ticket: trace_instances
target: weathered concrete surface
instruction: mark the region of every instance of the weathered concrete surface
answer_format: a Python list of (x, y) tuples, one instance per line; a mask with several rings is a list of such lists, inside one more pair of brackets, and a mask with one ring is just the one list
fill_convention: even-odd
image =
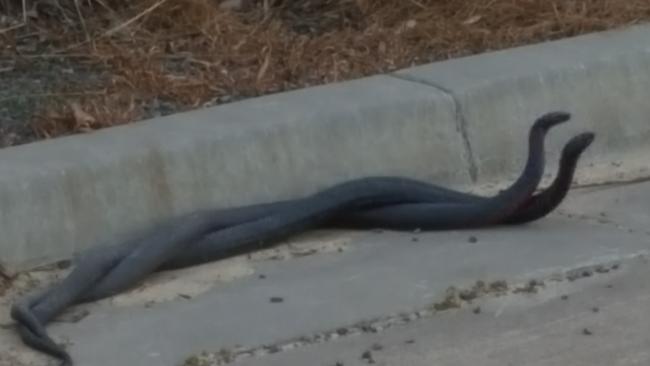
[(573, 121), (549, 133), (549, 166), (555, 167), (562, 146), (572, 135), (589, 129), (597, 134), (596, 140), (586, 153), (581, 165), (590, 167), (579, 171), (580, 181), (585, 182), (619, 179), (621, 175), (648, 175), (648, 165), (650, 130), (650, 27), (645, 25), (622, 30), (591, 34), (578, 37), (424, 65), (396, 72), (394, 76), (434, 86), (449, 93), (457, 102), (463, 121), (477, 175), (480, 181), (489, 181), (516, 174), (524, 162), (525, 155), (510, 153), (514, 136), (519, 136), (527, 130), (532, 119), (551, 110), (566, 110), (573, 114)]
[[(241, 258), (208, 266), (225, 266), (228, 279), (210, 281), (203, 275), (194, 275), (195, 280), (180, 281), (181, 274), (171, 274), (165, 280), (176, 279), (181, 285), (160, 290), (160, 284), (147, 285), (121, 297), (78, 309), (90, 309), (90, 315), (74, 324), (58, 323), (50, 327), (53, 337), (71, 341), (70, 351), (80, 365), (96, 366), (123, 365), (177, 365), (191, 354), (239, 345), (253, 348), (351, 326), (365, 320), (393, 316), (398, 313), (416, 312), (442, 300), (449, 286), (466, 287), (478, 281), (505, 280), (512, 284), (534, 279), (546, 280), (548, 286), (532, 302), (536, 303), (560, 296), (553, 286), (568, 286), (569, 280), (588, 274), (597, 281), (609, 280), (639, 261), (638, 256), (650, 253), (650, 236), (642, 232), (628, 230), (612, 223), (554, 214), (546, 219), (527, 226), (482, 230), (430, 233), (335, 233), (312, 250), (313, 242), (290, 260), (246, 260)], [(650, 183), (633, 186), (622, 186), (599, 192), (584, 193), (584, 198), (575, 190), (572, 196), (592, 202), (602, 202), (608, 206), (583, 206), (568, 203), (561, 208), (573, 210), (582, 216), (596, 217), (602, 212), (613, 217), (627, 200), (628, 191), (647, 202), (650, 195)], [(478, 335), (503, 332), (501, 340), (516, 338), (508, 330), (515, 320), (495, 328), (490, 321), (478, 322), (473, 336), (458, 332), (456, 340), (467, 336), (469, 344), (488, 341)], [(22, 347), (10, 330), (0, 331), (0, 344), (15, 361), (34, 354)], [(575, 316), (561, 310), (545, 310), (533, 319), (542, 324), (547, 321), (547, 331), (574, 331), (570, 326), (560, 329), (551, 327), (555, 317)], [(626, 306), (630, 315), (643, 311), (635, 308), (648, 299), (631, 297)], [(457, 316), (451, 315), (443, 321), (451, 328), (436, 328), (442, 335), (431, 336), (436, 340), (455, 329), (451, 324)], [(648, 211), (641, 205), (628, 208), (641, 213)], [(497, 341), (500, 352), (514, 352)], [(618, 202), (607, 201), (608, 195), (622, 197)], [(572, 323), (572, 327), (580, 327), (586, 319)], [(279, 296), (283, 301), (275, 304), (269, 300)], [(504, 306), (510, 306), (520, 298), (516, 296)], [(599, 271), (597, 265), (607, 265), (607, 271)], [(203, 268), (200, 273), (220, 272)], [(579, 287), (567, 287), (568, 291), (578, 291)], [(449, 347), (446, 354), (454, 354), (454, 349)], [(534, 342), (525, 345), (534, 348)]]
[(401, 175), (447, 184), (469, 184), (464, 144), (456, 126), (454, 106), (450, 97), (425, 86), (384, 76), (376, 77), (279, 94), (104, 130), (86, 135), (68, 137), (0, 150), (0, 264), (16, 269), (70, 257), (73, 252), (115, 239), (116, 234), (143, 228), (157, 220), (203, 208), (246, 204), (299, 196), (347, 179), (369, 175)]
[[(472, 306), (392, 328), (380, 333), (348, 337), (330, 342), (260, 357), (251, 357), (231, 364), (235, 366), (336, 366), (368, 366), (370, 358), (376, 366), (493, 366), (516, 365), (539, 366), (561, 365), (582, 366), (645, 366), (650, 364), (650, 319), (646, 312), (650, 306), (649, 263), (629, 262), (622, 273), (564, 284), (552, 284), (536, 294), (516, 294), (477, 302)], [(480, 314), (474, 313), (475, 306), (480, 306)]]
[[(594, 187), (582, 189), (567, 197), (566, 202), (561, 211), (567, 214), (600, 223), (614, 225), (619, 228), (633, 232), (650, 234), (650, 204), (647, 193), (646, 184), (625, 185), (622, 189), (612, 189), (606, 186)], [(598, 199), (593, 199), (596, 195)]]

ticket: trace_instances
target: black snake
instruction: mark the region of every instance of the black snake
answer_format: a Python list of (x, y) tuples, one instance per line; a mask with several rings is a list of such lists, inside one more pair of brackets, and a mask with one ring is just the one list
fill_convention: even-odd
[(99, 246), (80, 256), (73, 271), (60, 283), (39, 293), (29, 295), (14, 304), (11, 313), (23, 342), (32, 347), (62, 360), (62, 365), (72, 365), (72, 360), (65, 350), (49, 337), (44, 326), (67, 307), (73, 304), (101, 299), (127, 289), (154, 271), (180, 268), (216, 260), (262, 248), (290, 235), (318, 227), (350, 227), (357, 228), (380, 227), (399, 230), (419, 228), (425, 230), (478, 227), (502, 224), (518, 224), (535, 220), (546, 215), (558, 206), (569, 190), (579, 156), (594, 140), (593, 133), (585, 133), (572, 138), (563, 150), (557, 176), (549, 188), (537, 194), (533, 194), (541, 179), (544, 167), (544, 138), (550, 128), (569, 119), (569, 113), (553, 112), (538, 118), (530, 130), (528, 159), (522, 174), (509, 188), (492, 197), (484, 197), (461, 192), (405, 178), (391, 177), (374, 177), (358, 179), (336, 185), (306, 198), (237, 208), (201, 211), (159, 225), (146, 234), (118, 244)]

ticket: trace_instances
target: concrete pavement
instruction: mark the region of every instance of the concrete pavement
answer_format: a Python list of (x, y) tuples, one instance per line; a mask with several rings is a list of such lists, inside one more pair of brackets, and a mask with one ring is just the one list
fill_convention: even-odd
[[(93, 366), (132, 365), (221, 365), (227, 360), (249, 365), (359, 365), (368, 360), (360, 356), (370, 348), (372, 357), (386, 365), (470, 365), (479, 363), (487, 365), (587, 365), (639, 365), (648, 360), (649, 328), (644, 315), (650, 302), (644, 280), (650, 274), (645, 256), (650, 252), (650, 237), (646, 229), (650, 183), (574, 190), (558, 212), (534, 224), (518, 227), (430, 233), (363, 232), (316, 232), (264, 252), (154, 277), (130, 292), (97, 303), (77, 307), (49, 328), (56, 340), (68, 340), (76, 365)], [(42, 358), (20, 344), (5, 320), (5, 329), (0, 328), (0, 360), (12, 365), (43, 365)], [(372, 350), (372, 343), (379, 343), (386, 352)], [(593, 306), (604, 310), (592, 314)]]
[[(564, 283), (547, 282), (546, 287), (535, 293), (514, 294), (477, 301), (471, 306), (394, 327), (375, 334), (370, 333), (338, 339), (328, 342), (301, 347), (295, 350), (256, 357), (243, 358), (232, 366), (363, 366), (371, 364), (379, 366), (513, 366), (517, 365), (536, 366), (566, 365), (577, 366), (645, 366), (650, 364), (650, 318), (647, 313), (650, 306), (650, 266), (646, 260), (639, 259), (624, 262), (625, 268), (614, 274)], [(202, 364), (217, 365), (216, 361)]]

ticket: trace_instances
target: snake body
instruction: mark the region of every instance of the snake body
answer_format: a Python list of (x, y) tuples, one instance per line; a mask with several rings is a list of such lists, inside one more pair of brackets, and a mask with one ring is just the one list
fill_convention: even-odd
[[(583, 133), (572, 138), (563, 149), (559, 166), (559, 171), (552, 185), (546, 190), (532, 196), (517, 210), (516, 214), (511, 215), (503, 220), (502, 224), (522, 224), (536, 220), (545, 216), (558, 206), (565, 197), (571, 185), (577, 162), (580, 155), (593, 141), (595, 136), (593, 133)], [(345, 228), (365, 229), (379, 227), (387, 229), (402, 230), (424, 229), (428, 230), (453, 227), (447, 225), (441, 226), (440, 222), (427, 220), (428, 213), (439, 209), (440, 205), (423, 202), (407, 203), (377, 208), (369, 211), (357, 211), (346, 214), (337, 219), (335, 226)], [(480, 197), (475, 197), (476, 200), (484, 200)]]
[(464, 228), (528, 222), (544, 216), (559, 204), (568, 191), (579, 156), (593, 140), (593, 134), (587, 133), (575, 137), (564, 148), (557, 177), (548, 189), (538, 194), (532, 195), (542, 177), (544, 164), (543, 139), (550, 128), (569, 119), (569, 114), (558, 112), (547, 114), (538, 119), (530, 130), (528, 159), (523, 173), (509, 188), (493, 197), (477, 196), (404, 178), (386, 177), (363, 178), (333, 186), (306, 198), (230, 209), (202, 211), (168, 222), (146, 234), (126, 242), (96, 248), (81, 256), (72, 272), (59, 284), (46, 291), (20, 300), (12, 308), (12, 316), (17, 323), (19, 333), (26, 344), (61, 360), (63, 365), (72, 365), (69, 355), (47, 335), (44, 325), (71, 304), (100, 299), (120, 292), (138, 282), (151, 272), (194, 265), (256, 250), (293, 234), (317, 227), (339, 226), (358, 227), (379, 226), (398, 229), (418, 227), (432, 230), (454, 228)]
[[(418, 222), (418, 227), (435, 230), (442, 229), (479, 227), (497, 224), (509, 217), (530, 198), (542, 178), (544, 167), (544, 139), (550, 128), (567, 121), (570, 116), (566, 113), (555, 112), (547, 114), (536, 120), (529, 132), (528, 157), (523, 172), (512, 185), (495, 196), (476, 201), (452, 202), (447, 200), (426, 204), (427, 210), (420, 216), (410, 214), (410, 210), (388, 217), (386, 221), (393, 227), (397, 227), (402, 221), (402, 215), (409, 215), (409, 219)], [(359, 209), (358, 205), (349, 206), (346, 201), (368, 194), (376, 198), (373, 186), (356, 186), (354, 181), (348, 186), (354, 188), (339, 197), (326, 190), (300, 203), (307, 203), (302, 207), (294, 207), (255, 221), (223, 229), (213, 233), (194, 245), (194, 250), (181, 253), (169, 257), (167, 261), (168, 265), (181, 267), (203, 263), (219, 259), (226, 253), (233, 255), (259, 249), (271, 241), (280, 239), (285, 232), (276, 229), (267, 221), (280, 222), (280, 227), (285, 226), (286, 219), (278, 216), (303, 211), (321, 204), (326, 200), (335, 209), (329, 212), (319, 209), (305, 215), (309, 218), (300, 227), (301, 231), (319, 226), (341, 213), (352, 208)], [(296, 233), (288, 229), (287, 234)]]

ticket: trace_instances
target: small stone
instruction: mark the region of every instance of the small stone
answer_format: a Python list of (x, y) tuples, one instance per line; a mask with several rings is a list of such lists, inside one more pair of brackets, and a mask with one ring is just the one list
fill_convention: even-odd
[(538, 292), (537, 288), (545, 285), (540, 281), (535, 279), (531, 279), (524, 287), (516, 288), (513, 293), (536, 293)]
[(470, 302), (478, 297), (478, 292), (472, 289), (467, 289), (465, 290), (460, 291), (458, 295), (461, 300), (468, 302)]
[(477, 243), (478, 241), (477, 237), (473, 236), (471, 236), (468, 238), (468, 242), (471, 243)]
[(562, 295), (561, 298), (563, 300), (568, 300), (569, 296), (567, 295)]
[(594, 271), (598, 273), (608, 273), (610, 270), (606, 267), (602, 265), (599, 265), (595, 267)]
[(267, 347), (267, 351), (271, 354), (277, 353), (280, 352), (280, 348), (279, 347), (275, 345), (272, 345)]
[(493, 282), (489, 284), (490, 291), (497, 292), (503, 292), (508, 290), (508, 284), (506, 281), (502, 280), (498, 280)]
[(374, 330), (374, 328), (369, 324), (362, 324), (359, 326), (362, 332), (368, 333), (372, 333)]
[(365, 360), (366, 362), (370, 364), (374, 364), (375, 363), (374, 359), (370, 350), (367, 350), (362, 354), (361, 359)]
[(481, 309), (480, 306), (478, 306), (474, 308), (473, 311), (474, 314), (479, 314), (481, 313)]
[(486, 286), (485, 282), (481, 280), (477, 280), (473, 286), (473, 290), (478, 293), (482, 293), (486, 292)]
[(281, 303), (285, 300), (281, 297), (271, 297), (270, 300), (271, 303)]
[(585, 335), (593, 335), (593, 332), (587, 328), (584, 328), (582, 332)]
[(374, 343), (371, 348), (374, 351), (379, 351), (383, 349), (383, 346), (381, 344), (375, 343)]

